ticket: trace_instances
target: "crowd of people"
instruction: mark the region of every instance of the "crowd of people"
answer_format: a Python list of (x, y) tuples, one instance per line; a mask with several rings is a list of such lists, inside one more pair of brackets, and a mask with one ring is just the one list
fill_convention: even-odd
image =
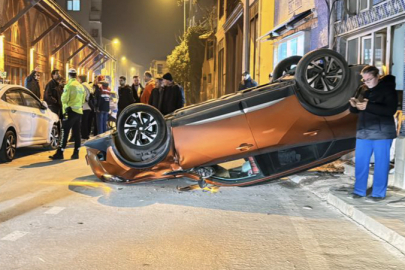
[[(133, 81), (131, 86), (127, 83), (127, 79), (124, 75), (119, 77), (119, 85), (116, 92), (112, 91), (109, 83), (103, 75), (97, 76), (93, 82), (88, 82), (87, 76), (79, 76), (75, 69), (71, 69), (67, 72), (69, 77), (67, 83), (58, 70), (51, 71), (51, 79), (47, 84), (43, 96), (43, 100), (47, 102), (49, 109), (53, 112), (58, 115), (61, 121), (61, 133), (59, 147), (56, 153), (49, 158), (54, 159), (64, 159), (63, 153), (68, 141), (75, 142), (72, 159), (79, 159), (79, 149), (81, 145), (81, 140), (86, 140), (90, 138), (91, 134), (96, 135), (106, 132), (112, 125), (108, 125), (117, 121), (119, 116), (124, 109), (128, 106), (135, 103), (141, 103), (150, 105), (154, 107), (164, 115), (167, 115), (184, 106), (185, 102), (184, 90), (179, 84), (175, 83), (171, 74), (166, 72), (163, 77), (153, 78), (152, 72), (146, 71), (143, 78), (145, 86), (142, 85), (140, 77), (136, 75), (132, 77)], [(40, 73), (37, 68), (25, 79), (25, 86), (41, 100), (41, 93), (39, 81), (40, 77)], [(72, 134), (70, 140), (68, 140), (70, 132)]]

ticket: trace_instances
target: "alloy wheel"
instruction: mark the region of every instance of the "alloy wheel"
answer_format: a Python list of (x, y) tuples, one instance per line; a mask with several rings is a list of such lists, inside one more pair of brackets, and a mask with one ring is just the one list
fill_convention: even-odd
[(344, 76), (344, 64), (338, 59), (332, 56), (323, 56), (311, 61), (308, 65), (306, 75), (306, 79), (309, 86), (315, 91), (321, 93), (325, 93), (332, 92), (341, 85), (342, 85)]
[(12, 160), (14, 158), (16, 151), (16, 140), (14, 134), (10, 134), (7, 136), (6, 143), (6, 154), (8, 158), (8, 159)]
[(140, 146), (146, 146), (150, 144), (154, 141), (157, 136), (159, 131), (157, 122), (155, 118), (150, 114), (146, 112), (140, 111), (129, 115), (125, 121), (124, 128), (124, 132), (126, 137), (133, 145)]
[(50, 145), (52, 149), (56, 149), (58, 147), (59, 135), (58, 128), (55, 126), (54, 125), (51, 131), (50, 138)]

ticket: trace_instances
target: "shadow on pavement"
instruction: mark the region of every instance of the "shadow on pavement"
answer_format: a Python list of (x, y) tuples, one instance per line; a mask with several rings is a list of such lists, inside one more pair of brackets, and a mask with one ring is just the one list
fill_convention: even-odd
[(65, 160), (51, 160), (44, 162), (34, 163), (29, 165), (21, 166), (20, 168), (24, 169), (33, 168), (39, 168), (44, 167), (51, 166), (62, 163), (69, 161), (70, 160), (63, 159)]

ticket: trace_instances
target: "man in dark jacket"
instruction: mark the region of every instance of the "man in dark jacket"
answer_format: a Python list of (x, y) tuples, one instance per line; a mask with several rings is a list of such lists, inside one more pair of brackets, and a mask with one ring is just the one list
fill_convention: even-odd
[(256, 87), (258, 85), (257, 82), (252, 79), (249, 73), (250, 72), (245, 71), (242, 75), (242, 80), (240, 84), (239, 85), (239, 91), (254, 87)]
[(134, 97), (130, 86), (126, 84), (126, 77), (122, 76), (121, 76), (119, 80), (120, 85), (118, 89), (118, 104), (117, 121), (121, 112), (129, 105), (135, 103)]
[(161, 98), (160, 105), (161, 103), (160, 110), (163, 115), (169, 114), (173, 112), (178, 109), (183, 107), (183, 103), (182, 94), (180, 87), (176, 84), (173, 81), (172, 75), (169, 73), (167, 73), (163, 75), (163, 86), (164, 84), (163, 90), (160, 94), (160, 100)]
[(372, 202), (376, 202), (385, 198), (388, 180), (390, 153), (390, 148), (393, 140), (396, 136), (396, 129), (393, 115), (394, 115), (397, 109), (397, 94), (395, 88), (395, 76), (389, 75), (379, 78), (378, 74), (379, 70), (373, 66), (366, 66), (361, 73), (363, 79), (364, 85), (359, 88), (354, 97), (350, 99), (350, 112), (359, 114), (357, 126), (355, 161), (355, 172), (356, 180), (352, 197), (357, 198), (366, 196), (367, 185), (370, 159), (374, 152), (375, 164), (373, 186), (371, 197), (365, 201)]
[(27, 82), (26, 88), (27, 88), (31, 91), (40, 99), (41, 97), (40, 85), (39, 84), (40, 74), (37, 68), (27, 77), (26, 83)]
[(136, 103), (139, 103), (140, 101), (140, 99), (143, 93), (144, 88), (140, 82), (139, 76), (135, 75), (134, 77), (133, 75), (133, 83), (131, 87), (134, 99)]
[(148, 104), (154, 107), (160, 111), (161, 111), (161, 109), (163, 101), (163, 78), (159, 77), (155, 79), (155, 87), (152, 91), (149, 100)]
[(50, 110), (59, 116), (60, 115), (60, 111), (62, 107), (61, 99), (61, 95), (58, 88), (59, 86), (59, 80), (60, 76), (59, 74), (59, 70), (53, 70), (51, 74), (52, 78), (48, 83), (46, 86), (44, 95), (44, 99), (47, 103)]

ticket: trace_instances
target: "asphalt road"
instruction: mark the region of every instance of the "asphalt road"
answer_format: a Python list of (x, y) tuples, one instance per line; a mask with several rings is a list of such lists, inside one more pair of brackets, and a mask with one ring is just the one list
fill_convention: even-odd
[[(84, 148), (80, 160), (55, 162), (47, 159), (50, 152), (44, 152), (40, 147), (21, 150), (17, 159), (8, 164), (0, 164), (0, 269), (209, 269), (405, 269), (405, 259), (388, 245), (361, 228), (330, 206), (292, 182), (280, 180), (265, 185), (243, 188), (222, 187), (212, 191), (195, 190), (184, 192), (177, 190), (177, 186), (184, 187), (194, 183), (185, 179), (152, 182), (134, 185), (104, 184), (96, 179), (84, 159)], [(68, 158), (73, 149), (68, 149)]]

